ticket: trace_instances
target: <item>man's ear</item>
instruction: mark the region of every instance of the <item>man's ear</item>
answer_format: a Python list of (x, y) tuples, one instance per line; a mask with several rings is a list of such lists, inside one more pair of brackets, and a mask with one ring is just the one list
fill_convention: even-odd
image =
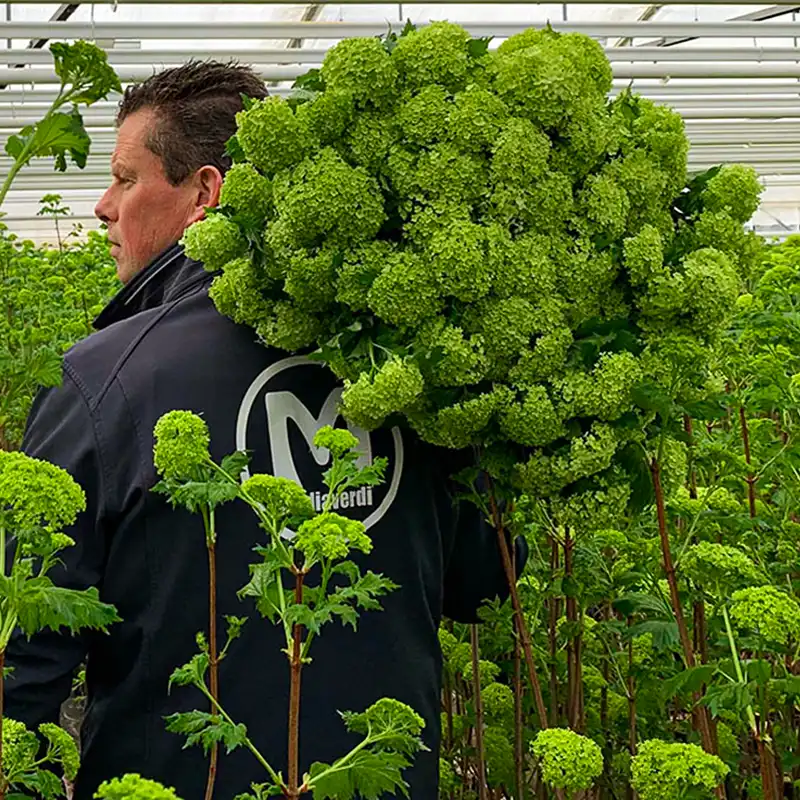
[(193, 192), (193, 207), (191, 211), (190, 224), (202, 219), (205, 215), (205, 208), (218, 206), (223, 179), (221, 172), (216, 166), (207, 165), (200, 168), (191, 179)]

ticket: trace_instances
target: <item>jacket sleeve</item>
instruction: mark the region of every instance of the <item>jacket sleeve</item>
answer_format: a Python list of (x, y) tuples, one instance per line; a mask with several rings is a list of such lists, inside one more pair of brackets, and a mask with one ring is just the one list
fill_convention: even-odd
[[(455, 486), (449, 481), (452, 507), (452, 536), (449, 551), (445, 553), (444, 574), (443, 614), (457, 622), (468, 623), (479, 622), (478, 611), (483, 603), (498, 598), (503, 601), (509, 596), (510, 592), (502, 560), (498, 534), (476, 505), (464, 499), (455, 500)], [(527, 545), (523, 537), (518, 537), (512, 546), (510, 535), (506, 534), (510, 555), (515, 559), (516, 575), (520, 575), (526, 563), (528, 552)], [(460, 459), (448, 462), (449, 475), (454, 473)]]
[[(96, 432), (87, 401), (70, 375), (65, 371), (63, 384), (56, 388), (43, 390), (37, 397), (30, 415), (22, 449), (27, 455), (54, 463), (68, 471), (86, 493), (86, 510), (80, 514), (74, 526), (64, 531), (75, 540), (75, 545), (62, 551), (60, 564), (47, 573), (55, 584), (69, 588), (82, 589), (99, 585), (105, 554), (99, 525), (103, 478), (96, 441)], [(69, 695), (73, 673), (87, 654), (88, 636), (46, 631), (36, 634), (29, 640), (16, 630), (6, 652), (6, 666), (13, 668), (5, 683), (5, 714), (30, 726), (58, 721), (61, 704)]]

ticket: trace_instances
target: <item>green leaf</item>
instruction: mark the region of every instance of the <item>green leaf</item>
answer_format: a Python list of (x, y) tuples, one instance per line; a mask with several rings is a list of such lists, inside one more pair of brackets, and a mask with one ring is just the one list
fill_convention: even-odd
[(25, 775), (15, 781), (38, 794), (42, 800), (52, 800), (64, 796), (64, 786), (60, 778), (51, 771), (44, 769), (36, 769), (36, 771)]
[[(277, 557), (273, 562), (250, 565), (251, 579), (238, 593), (239, 598), (250, 597), (254, 598), (259, 613), (273, 623), (277, 620), (280, 607), (278, 586), (277, 582), (281, 566)], [(268, 549), (273, 552), (273, 547)]]
[(772, 671), (771, 664), (767, 661), (763, 659), (757, 659), (745, 662), (745, 670), (748, 680), (756, 683), (761, 686), (765, 686), (769, 682), (772, 675)]
[(287, 607), (283, 617), (285, 623), (291, 625), (302, 625), (317, 634), (320, 632), (320, 625), (314, 612), (308, 605), (295, 603)]
[(245, 452), (237, 451), (227, 455), (222, 460), (220, 465), (223, 470), (236, 479), (249, 464), (250, 456)]
[(121, 92), (121, 86), (118, 76), (109, 64), (105, 53), (102, 49), (87, 41), (78, 41), (72, 44), (54, 42), (49, 47), (54, 59), (54, 68), (64, 87), (69, 87), (69, 102), (81, 104), (90, 104), (105, 98), (112, 92)]
[(56, 112), (43, 118), (35, 126), (30, 148), (28, 152), (28, 158), (53, 156), (56, 160), (56, 168), (60, 171), (66, 170), (66, 156), (68, 152), (80, 167), (81, 160), (85, 166), (85, 158), (89, 151), (90, 145), (90, 139), (83, 127), (80, 118), (71, 113)]
[(189, 712), (172, 714), (166, 718), (166, 729), (171, 732), (186, 735), (186, 742), (183, 749), (200, 743), (207, 755), (214, 744), (219, 743), (224, 744), (228, 754), (245, 743), (247, 739), (247, 730), (244, 724), (232, 724), (224, 720), (221, 716), (198, 710)]
[(469, 40), (468, 51), (471, 58), (478, 59), (487, 54), (489, 49), (489, 45), (493, 38), (492, 36)]
[(662, 617), (670, 613), (670, 610), (659, 597), (645, 593), (635, 592), (620, 597), (612, 602), (613, 609), (626, 617), (630, 617), (638, 613), (647, 614), (655, 614)]
[(56, 586), (46, 577), (38, 577), (25, 582), (17, 598), (18, 627), (29, 637), (35, 633), (47, 628), (56, 631), (62, 628), (68, 628), (73, 634), (85, 628), (92, 628), (106, 632), (109, 625), (121, 620), (113, 606), (100, 601), (97, 589), (93, 587), (86, 590), (74, 590)]
[(643, 410), (655, 412), (664, 418), (669, 418), (673, 412), (674, 406), (673, 400), (665, 390), (656, 384), (648, 383), (643, 383), (633, 388), (631, 395), (634, 403)]
[(297, 78), (292, 85), (292, 88), (302, 90), (316, 94), (325, 90), (325, 85), (322, 76), (321, 70), (317, 68), (313, 68)]
[(662, 685), (663, 696), (668, 699), (681, 695), (691, 694), (700, 690), (703, 685), (708, 683), (716, 671), (716, 665), (702, 665), (687, 669), (664, 681)]
[(384, 752), (379, 754), (364, 750), (355, 755), (344, 769), (335, 771), (323, 778), (317, 778), (329, 768), (327, 764), (315, 763), (310, 767), (309, 774), (314, 800), (351, 800), (357, 795), (366, 800), (375, 800), (387, 794), (409, 797), (407, 785), (402, 777), (402, 770), (409, 766), (409, 761), (399, 753)]
[(171, 675), (169, 680), (168, 687), (170, 688), (174, 685), (182, 686), (193, 685), (200, 687), (205, 686), (205, 678), (209, 665), (209, 658), (207, 653), (196, 653), (189, 662), (182, 666), (175, 669)]
[(227, 140), (225, 147), (225, 152), (231, 159), (233, 163), (241, 163), (246, 161), (246, 155), (236, 134)]
[(790, 676), (785, 678), (775, 679), (770, 683), (770, 687), (776, 692), (793, 696), (800, 696), (800, 676)]
[(742, 714), (748, 705), (752, 705), (752, 697), (746, 685), (739, 683), (734, 683), (721, 686), (709, 686), (701, 702), (709, 708), (713, 716), (717, 717), (724, 711), (731, 711), (738, 715)]
[(5, 147), (6, 154), (16, 161), (19, 159), (33, 131), (33, 126), (27, 126), (21, 130), (19, 135), (12, 135), (8, 137)]
[(640, 636), (646, 633), (652, 634), (653, 638), (653, 647), (657, 651), (675, 648), (679, 642), (679, 635), (677, 623), (673, 621), (649, 620), (632, 626), (627, 630), (630, 637)]

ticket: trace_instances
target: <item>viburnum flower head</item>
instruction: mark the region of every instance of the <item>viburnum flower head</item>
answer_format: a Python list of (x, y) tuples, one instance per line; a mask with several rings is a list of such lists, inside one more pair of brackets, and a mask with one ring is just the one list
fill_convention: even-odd
[(154, 781), (144, 778), (137, 774), (127, 774), (120, 778), (116, 778), (102, 783), (93, 797), (97, 800), (181, 800), (174, 790)]
[(333, 512), (326, 512), (306, 521), (299, 527), (293, 546), (305, 555), (307, 563), (315, 563), (329, 559), (342, 559), (347, 557), (351, 550), (358, 550), (368, 554), (372, 548), (372, 541), (366, 533), (365, 526), (359, 521), (348, 518)]
[(602, 751), (594, 741), (571, 730), (559, 728), (551, 728), (539, 732), (531, 745), (531, 752), (538, 759), (543, 779), (550, 786), (573, 792), (590, 787), (603, 770), (603, 760)]
[(331, 426), (324, 426), (318, 430), (314, 438), (314, 445), (319, 448), (324, 448), (329, 450), (334, 457), (341, 457), (354, 448), (359, 444), (359, 439), (348, 430), (344, 429), (336, 429)]
[(165, 479), (180, 480), (187, 480), (193, 477), (197, 470), (208, 463), (210, 438), (206, 423), (200, 416), (192, 412), (183, 410), (174, 410), (165, 414), (157, 421), (154, 431), (154, 463), (157, 470)]
[(43, 529), (52, 534), (58, 533), (60, 529), (73, 523), (86, 504), (84, 492), (67, 472), (53, 464), (30, 457), (20, 452), (0, 451), (0, 520), (4, 520), (5, 528), (22, 537), (27, 532)]
[(299, 518), (303, 519), (313, 517), (314, 510), (310, 498), (297, 483), (287, 478), (265, 474), (254, 474), (242, 483), (242, 491), (255, 501), (263, 506), (265, 513), (277, 523), (291, 518), (295, 519)]

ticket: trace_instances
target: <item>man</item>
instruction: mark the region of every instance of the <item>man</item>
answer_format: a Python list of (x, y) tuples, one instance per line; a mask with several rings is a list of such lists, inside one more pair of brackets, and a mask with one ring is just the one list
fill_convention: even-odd
[[(83, 761), (74, 800), (89, 800), (102, 780), (133, 771), (173, 786), (185, 800), (203, 797), (207, 760), (199, 747), (183, 750), (184, 738), (164, 731), (164, 717), (176, 711), (207, 707), (200, 693), (187, 687), (166, 692), (170, 673), (196, 653), (195, 634), (208, 628), (207, 565), (201, 519), (174, 509), (155, 492), (152, 430), (160, 415), (175, 408), (202, 413), (210, 428), (214, 458), (245, 447), (254, 453), (251, 469), (296, 478), (318, 504), (326, 459), (310, 445), (315, 429), (334, 420), (340, 389), (323, 366), (261, 346), (253, 333), (218, 314), (207, 294), (212, 276), (184, 255), (178, 242), (184, 230), (217, 203), (227, 163), (224, 153), (243, 95), (262, 98), (267, 92), (253, 72), (240, 66), (196, 62), (161, 73), (127, 90), (120, 105), (111, 186), (97, 205), (96, 214), (106, 225), (123, 288), (94, 323), (98, 331), (66, 354), (63, 386), (41, 393), (33, 409), (23, 447), (28, 454), (63, 466), (87, 493), (87, 509), (70, 533), (76, 541), (56, 579), (73, 588), (98, 587), (103, 600), (115, 605), (122, 620), (106, 635), (39, 635), (30, 642), (16, 637), (6, 659), (15, 670), (7, 681), (6, 712), (30, 725), (56, 720), (76, 667), (86, 658), (88, 702), (82, 733)], [(304, 677), (301, 711), (301, 768), (343, 755), (352, 745), (337, 711), (362, 710), (381, 696), (393, 696), (413, 706), (426, 720), (424, 738), (431, 752), (421, 754), (407, 774), (414, 800), (436, 800), (440, 670), (437, 629), (441, 613), (470, 622), (483, 599), (506, 593), (494, 535), (466, 505), (458, 511), (447, 491), (445, 459), (400, 430), (367, 433), (357, 430), (366, 457), (388, 456), (387, 485), (351, 494), (340, 510), (364, 520), (376, 546), (366, 563), (401, 586), (384, 600), (384, 611), (362, 613), (357, 631), (330, 624), (315, 643)], [(277, 767), (285, 770), (289, 673), (278, 630), (235, 595), (248, 579), (248, 564), (259, 560), (251, 548), (265, 541), (250, 510), (240, 503), (224, 506), (218, 517), (218, 594), (220, 615), (254, 613), (220, 669), (220, 694), (226, 709)], [(227, 800), (267, 777), (249, 751), (221, 755), (215, 797)]]

